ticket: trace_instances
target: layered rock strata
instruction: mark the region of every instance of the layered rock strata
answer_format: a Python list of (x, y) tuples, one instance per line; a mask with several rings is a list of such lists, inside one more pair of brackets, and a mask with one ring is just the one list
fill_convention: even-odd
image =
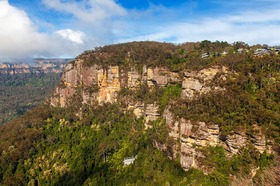
[[(266, 150), (269, 154), (271, 147), (266, 143), (266, 139), (264, 135), (261, 131), (260, 127), (256, 126), (253, 134), (250, 141), (244, 132), (235, 132), (226, 136), (225, 140), (220, 140), (221, 133), (220, 126), (213, 124), (208, 124), (204, 122), (200, 121), (195, 121), (187, 120), (183, 118), (177, 119), (174, 118), (174, 114), (167, 109), (166, 109), (163, 116), (165, 118), (167, 127), (169, 128), (169, 137), (173, 138), (175, 141), (179, 141), (179, 145), (173, 145), (170, 147), (173, 151), (173, 155), (170, 159), (174, 159), (179, 156), (181, 165), (184, 170), (188, 170), (193, 167), (196, 168), (202, 168), (202, 165), (199, 164), (199, 159), (203, 158), (203, 154), (200, 152), (200, 148), (210, 146), (222, 146), (227, 151), (227, 155), (231, 156), (235, 154), (238, 154), (240, 149), (245, 146), (250, 144), (254, 146), (261, 154)], [(169, 147), (165, 147), (166, 150)]]
[[(227, 79), (228, 69), (225, 67), (216, 66), (198, 71), (186, 71), (182, 73), (175, 73), (163, 67), (157, 67), (153, 68), (143, 65), (140, 70), (133, 67), (122, 68), (118, 66), (109, 66), (105, 68), (97, 65), (93, 65), (89, 67), (83, 65), (83, 59), (78, 59), (73, 63), (68, 63), (62, 76), (61, 86), (57, 87), (50, 101), (52, 106), (56, 106), (65, 107), (72, 96), (79, 92), (82, 94), (82, 103), (90, 105), (97, 102), (98, 104), (109, 103), (113, 103), (118, 101), (118, 93), (124, 88), (134, 91), (138, 89), (141, 85), (146, 84), (151, 91), (155, 87), (165, 87), (169, 84), (173, 84), (177, 83), (181, 85), (181, 99), (194, 99), (199, 95), (208, 93), (211, 91), (225, 91), (221, 87), (212, 85), (211, 82), (216, 78), (222, 81)], [(127, 110), (131, 109), (138, 119), (144, 117), (146, 129), (150, 127), (149, 123), (163, 117), (169, 130), (169, 137), (176, 143), (168, 144), (162, 144), (154, 142), (155, 146), (162, 150), (168, 150), (170, 159), (180, 158), (181, 165), (186, 171), (192, 167), (200, 168), (199, 161), (203, 156), (199, 149), (208, 146), (223, 146), (230, 156), (239, 152), (240, 149), (250, 143), (261, 153), (268, 149), (265, 137), (257, 126), (253, 136), (249, 140), (244, 132), (234, 133), (227, 135), (223, 142), (220, 138), (221, 133), (218, 125), (214, 124), (210, 124), (200, 121), (193, 121), (176, 117), (167, 107), (162, 116), (160, 116), (158, 102), (151, 103), (135, 102), (126, 100)]]

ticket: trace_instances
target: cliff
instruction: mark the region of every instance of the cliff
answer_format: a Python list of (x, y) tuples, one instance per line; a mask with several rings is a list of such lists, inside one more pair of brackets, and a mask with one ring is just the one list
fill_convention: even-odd
[[(280, 73), (280, 56), (274, 53), (257, 57), (252, 50), (239, 53), (230, 52), (226, 55), (219, 55), (224, 50), (237, 51), (236, 46), (223, 42), (204, 41), (196, 43), (188, 43), (177, 45), (169, 43), (147, 42), (136, 42), (104, 46), (85, 52), (66, 65), (59, 84), (46, 104), (27, 112), (23, 116), (0, 127), (0, 185), (200, 185), (204, 186), (215, 185), (223, 186), (232, 185), (279, 185), (280, 125)], [(30, 88), (34, 81), (30, 83), (16, 77), (30, 77), (27, 73), (8, 77), (11, 79), (22, 80), (28, 91), (28, 95), (34, 95)], [(39, 73), (38, 85), (45, 85), (50, 88), (48, 81), (44, 81)], [(206, 51), (212, 53), (207, 57), (203, 56)], [(25, 99), (16, 90), (12, 92)]]
[[(240, 74), (226, 66), (220, 65), (211, 65), (207, 67), (198, 69), (193, 69), (183, 68), (179, 70), (171, 70), (170, 67), (162, 65), (152, 65), (148, 63), (136, 64), (130, 63), (117, 65), (117, 64), (110, 65), (110, 61), (106, 64), (101, 64), (99, 60), (105, 56), (110, 60), (115, 55), (107, 51), (97, 51), (86, 53), (76, 58), (75, 61), (67, 64), (61, 79), (61, 82), (50, 99), (50, 104), (55, 107), (67, 107), (73, 105), (73, 98), (80, 96), (79, 102), (83, 105), (102, 105), (105, 103), (118, 103), (122, 102), (126, 111), (131, 110), (138, 119), (143, 117), (146, 130), (153, 127), (153, 122), (160, 120), (165, 120), (165, 125), (168, 129), (168, 136), (164, 136), (171, 139), (175, 142), (171, 144), (166, 144), (155, 140), (154, 145), (158, 148), (164, 151), (170, 151), (168, 157), (174, 160), (178, 158), (183, 169), (188, 171), (191, 167), (202, 169), (207, 173), (207, 168), (201, 163), (201, 159), (205, 158), (200, 149), (210, 146), (219, 146), (223, 147), (229, 158), (238, 153), (245, 147), (251, 146), (261, 154), (265, 151), (272, 154), (271, 147), (268, 143), (262, 128), (256, 124), (250, 128), (251, 135), (248, 136), (249, 131), (243, 125), (236, 130), (224, 132), (219, 123), (205, 121), (202, 113), (200, 118), (184, 117), (171, 110), (174, 110), (172, 100), (162, 108), (161, 99), (152, 98), (153, 92), (157, 91), (164, 90), (175, 85), (179, 85), (180, 97), (173, 100), (179, 104), (186, 102), (199, 101), (201, 96), (211, 95), (226, 96), (228, 91), (224, 85), (229, 81), (233, 80)], [(136, 93), (145, 89), (148, 99), (134, 98)], [(124, 53), (123, 61), (131, 61), (132, 48), (130, 52)], [(185, 110), (189, 106), (183, 106)], [(129, 92), (127, 95), (122, 92)]]
[(72, 59), (34, 59), (31, 64), (26, 63), (22, 62), (13, 63), (11, 62), (4, 62), (0, 63), (0, 74), (9, 74), (11, 75), (16, 74), (23, 74), (30, 73), (28, 74), (51, 73), (62, 73), (64, 68), (65, 64), (71, 60)]

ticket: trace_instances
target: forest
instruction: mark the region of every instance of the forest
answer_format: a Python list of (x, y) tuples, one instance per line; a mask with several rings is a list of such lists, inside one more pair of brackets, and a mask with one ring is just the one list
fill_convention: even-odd
[[(105, 46), (97, 48), (91, 51), (86, 51), (75, 59), (84, 59), (84, 66), (88, 67), (97, 64), (106, 67), (110, 65), (118, 65), (125, 69), (132, 65), (163, 66), (178, 74), (185, 69), (198, 70), (216, 65), (226, 66), (232, 72), (227, 80), (221, 81), (217, 76), (210, 84), (218, 85), (227, 90), (223, 95), (216, 92), (201, 95), (196, 99), (181, 99), (180, 94), (182, 85), (178, 83), (149, 90), (146, 83), (134, 90), (122, 89), (118, 95), (119, 102), (87, 105), (81, 102), (81, 95), (77, 94), (69, 100), (68, 106), (64, 108), (50, 106), (47, 102), (40, 104), (33, 98), (27, 101), (37, 106), (18, 118), (0, 126), (0, 185), (193, 185), (217, 186), (229, 185), (238, 180), (251, 180), (254, 185), (271, 185), (278, 184), (280, 180), (276, 177), (279, 172), (280, 134), (280, 56), (274, 52), (260, 57), (254, 56), (254, 51), (249, 49), (262, 46), (250, 46), (241, 42), (234, 43), (202, 41), (195, 43), (185, 43), (178, 45), (169, 43), (147, 42), (136, 42)], [(257, 125), (263, 130), (266, 137), (270, 142), (275, 153), (270, 154), (265, 151), (260, 154), (252, 145), (245, 146), (236, 154), (229, 156), (227, 151), (221, 146), (210, 146), (198, 148), (202, 155), (201, 164), (210, 171), (206, 174), (200, 169), (192, 168), (186, 172), (181, 166), (179, 159), (168, 159), (169, 149), (163, 151), (155, 147), (155, 142), (168, 145), (176, 143), (169, 137), (165, 119), (161, 118), (150, 122), (150, 128), (145, 128), (143, 117), (137, 118), (132, 111), (125, 110), (123, 102), (127, 97), (146, 104), (157, 101), (161, 115), (167, 107), (179, 118), (218, 124), (221, 129), (220, 140), (225, 140), (224, 136), (245, 127), (248, 140), (252, 138), (253, 125)], [(9, 97), (18, 88), (22, 88), (22, 97), (29, 97), (34, 94), (34, 98), (47, 95), (53, 88), (58, 80), (59, 76), (45, 75), (37, 78), (21, 77), (3, 77), (16, 89), (5, 89), (6, 93), (1, 92), (1, 96)], [(205, 52), (222, 52), (228, 50), (227, 56), (213, 55), (206, 59), (201, 59), (201, 54)], [(123, 160), (131, 156), (136, 157), (133, 164), (124, 166)], [(255, 177), (251, 177), (251, 170), (258, 166)], [(238, 48), (248, 49), (249, 52), (237, 53)], [(1, 90), (7, 86), (4, 81), (1, 81)]]
[(46, 98), (53, 90), (58, 83), (61, 76), (61, 74), (53, 73), (25, 73), (21, 74), (0, 74), (0, 125), (5, 123), (24, 114), (28, 110), (29, 110), (42, 103)]

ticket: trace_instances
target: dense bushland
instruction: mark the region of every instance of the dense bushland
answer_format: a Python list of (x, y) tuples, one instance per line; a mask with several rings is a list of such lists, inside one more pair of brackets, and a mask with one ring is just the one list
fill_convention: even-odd
[(10, 120), (18, 117), (24, 114), (28, 110), (42, 103), (50, 94), (58, 83), (61, 76), (61, 74), (53, 73), (45, 73), (35, 74), (25, 73), (23, 74), (12, 74), (14, 75), (6, 74), (0, 74), (0, 124), (4, 124)]

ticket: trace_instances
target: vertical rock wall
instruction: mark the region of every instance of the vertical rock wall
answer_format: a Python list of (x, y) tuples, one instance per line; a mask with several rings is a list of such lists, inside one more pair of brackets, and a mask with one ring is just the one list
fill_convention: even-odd
[[(99, 104), (116, 102), (118, 93), (122, 88), (127, 88), (131, 90), (136, 90), (142, 84), (146, 83), (149, 88), (158, 87), (165, 87), (169, 84), (178, 83), (182, 85), (181, 99), (194, 99), (198, 95), (207, 93), (211, 91), (225, 91), (220, 87), (211, 87), (211, 83), (218, 74), (221, 80), (225, 79), (228, 72), (227, 68), (217, 66), (197, 71), (187, 71), (182, 74), (171, 72), (166, 68), (161, 67), (149, 68), (143, 65), (142, 70), (138, 70), (134, 67), (126, 67), (126, 71), (118, 66), (110, 66), (107, 68), (103, 68), (97, 65), (86, 67), (83, 66), (83, 60), (78, 60), (74, 63), (70, 63), (65, 67), (60, 86), (56, 88), (54, 95), (51, 99), (51, 105), (56, 106), (65, 107), (72, 96), (79, 90), (82, 94), (82, 102), (85, 104), (91, 104), (98, 101)], [(192, 121), (181, 118), (177, 118), (166, 108), (162, 117), (159, 113), (158, 103), (149, 104), (140, 102), (134, 103), (127, 102), (128, 109), (132, 109), (137, 118), (144, 117), (146, 128), (150, 127), (149, 122), (163, 117), (169, 130), (169, 135), (175, 142), (170, 148), (163, 144), (155, 143), (158, 148), (164, 150), (169, 149), (173, 150), (169, 157), (172, 159), (179, 157), (181, 165), (186, 171), (192, 167), (198, 168), (200, 167), (198, 159), (203, 158), (203, 153), (202, 155), (198, 148), (209, 146), (222, 146), (227, 150), (229, 154), (236, 154), (243, 147), (250, 143), (254, 145), (261, 153), (268, 149), (265, 138), (260, 129), (256, 125), (254, 134), (250, 141), (243, 132), (226, 135), (226, 141), (220, 141), (220, 129), (218, 125), (205, 123), (200, 121)]]
[(245, 133), (245, 129), (237, 133), (237, 132), (227, 135), (225, 141), (222, 141), (220, 138), (221, 132), (219, 126), (214, 124), (208, 124), (204, 122), (198, 121), (192, 121), (182, 118), (175, 120), (173, 113), (166, 109), (163, 116), (166, 120), (166, 124), (169, 129), (169, 137), (172, 137), (175, 141), (179, 141), (179, 146), (174, 145), (171, 147), (173, 151), (173, 160), (178, 156), (180, 157), (180, 164), (184, 170), (188, 170), (193, 167), (196, 168), (200, 168), (203, 166), (199, 164), (199, 159), (204, 158), (199, 149), (202, 147), (213, 146), (222, 146), (227, 151), (228, 157), (238, 153), (240, 149), (245, 146), (251, 144), (261, 153), (265, 151), (271, 154), (271, 147), (266, 144), (266, 139), (261, 130), (257, 125), (254, 126), (254, 130), (250, 141)]

